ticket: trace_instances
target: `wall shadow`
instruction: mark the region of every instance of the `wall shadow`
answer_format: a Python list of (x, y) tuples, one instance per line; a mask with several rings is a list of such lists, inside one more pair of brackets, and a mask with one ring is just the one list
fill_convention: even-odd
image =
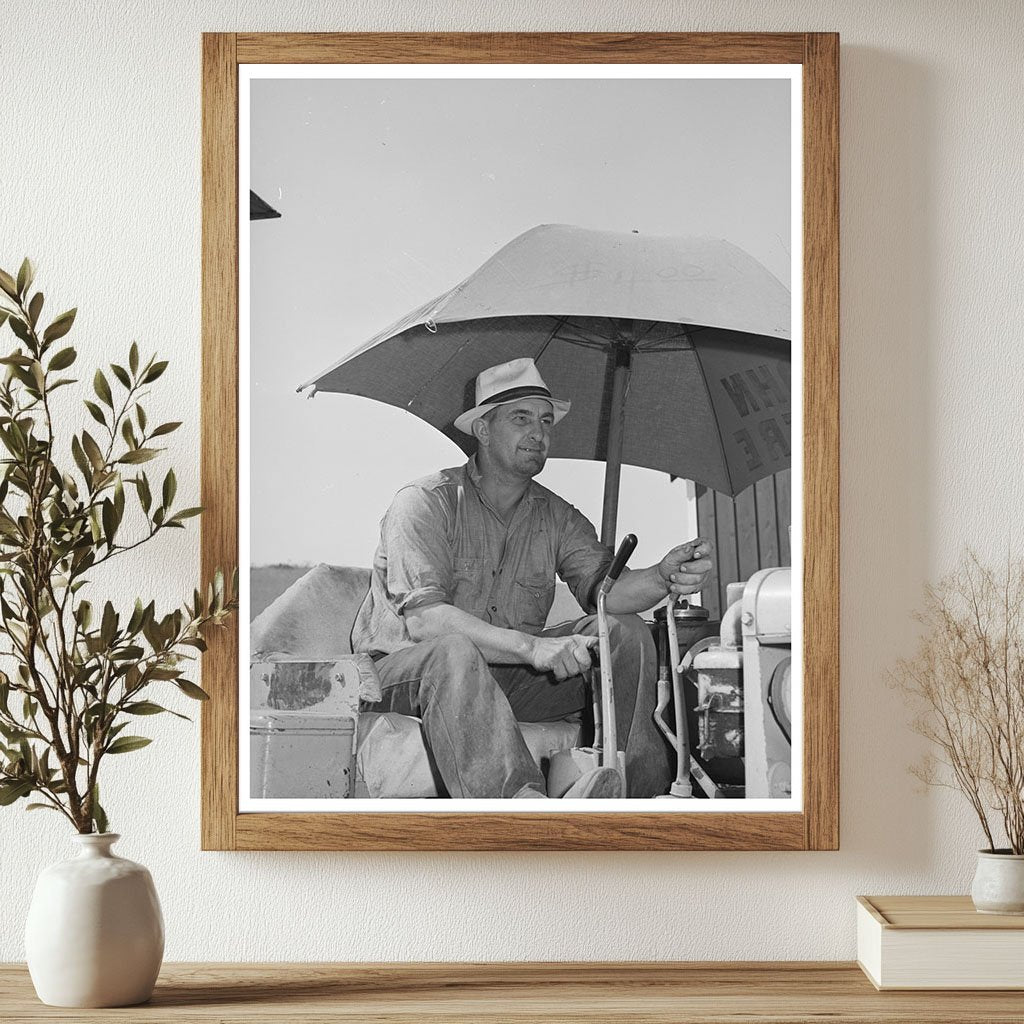
[(933, 418), (933, 170), (929, 158), (934, 149), (934, 70), (878, 48), (843, 46), (841, 60), (841, 424), (841, 691), (841, 847), (852, 869), (862, 857), (868, 870), (925, 871), (933, 846), (926, 802), (906, 768), (922, 748), (908, 728), (910, 712), (887, 678), (898, 657), (912, 650), (911, 610), (920, 604), (922, 582), (929, 574), (932, 540), (927, 501), (933, 485), (935, 454), (928, 441)]

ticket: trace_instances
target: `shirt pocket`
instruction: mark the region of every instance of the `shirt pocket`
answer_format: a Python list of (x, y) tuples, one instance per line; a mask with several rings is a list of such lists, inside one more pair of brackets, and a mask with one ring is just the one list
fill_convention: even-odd
[(553, 601), (554, 591), (554, 579), (548, 575), (526, 575), (515, 578), (513, 592), (515, 619), (512, 627), (534, 634), (539, 633), (544, 627)]

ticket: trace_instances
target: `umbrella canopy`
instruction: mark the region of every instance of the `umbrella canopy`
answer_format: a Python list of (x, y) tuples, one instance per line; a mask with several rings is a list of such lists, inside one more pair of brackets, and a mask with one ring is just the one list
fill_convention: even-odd
[(604, 460), (609, 463), (604, 540), (612, 544), (620, 463), (669, 472), (733, 496), (760, 478), (790, 466), (790, 298), (788, 290), (756, 260), (732, 244), (716, 239), (655, 237), (599, 231), (563, 225), (541, 225), (512, 240), (461, 284), (411, 313), (302, 386), (364, 396), (404, 408), (437, 427), (469, 453), (476, 443), (453, 427), (454, 418), (474, 404), (474, 377), (485, 368), (517, 357), (531, 356), (553, 395), (570, 399), (574, 408), (552, 433), (550, 457)]

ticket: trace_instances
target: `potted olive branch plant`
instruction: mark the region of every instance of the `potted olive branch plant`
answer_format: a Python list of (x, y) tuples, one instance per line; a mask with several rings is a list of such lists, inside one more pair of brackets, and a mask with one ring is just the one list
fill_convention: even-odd
[(923, 628), (915, 657), (899, 661), (893, 678), (918, 712), (911, 726), (935, 745), (938, 751), (910, 770), (925, 784), (954, 788), (966, 797), (977, 817), (988, 846), (980, 851), (972, 892), (976, 908), (983, 912), (1024, 914), (1024, 561), (1008, 559), (1005, 571), (997, 572), (984, 565), (969, 551), (962, 566), (925, 590), (924, 609), (914, 616)]
[[(162, 920), (148, 871), (111, 854), (107, 815), (100, 801), (100, 770), (107, 757), (136, 751), (152, 742), (149, 737), (124, 731), (133, 723), (164, 713), (186, 718), (152, 697), (157, 689), (170, 687), (197, 701), (208, 695), (186, 674), (205, 647), (204, 629), (224, 624), (236, 606), (237, 572), (227, 588), (222, 573), (180, 607), (160, 615), (153, 602), (140, 598), (123, 614), (112, 601), (90, 601), (90, 576), (168, 531), (181, 528), (202, 509), (175, 506), (177, 484), (171, 468), (157, 486), (143, 467), (161, 455), (160, 440), (180, 427), (180, 422), (150, 423), (142, 403), (168, 362), (142, 358), (134, 342), (124, 362), (93, 372), (84, 406), (95, 425), (62, 435), (54, 414), (54, 393), (76, 383), (77, 351), (63, 340), (75, 324), (75, 308), (42, 325), (43, 293), (33, 290), (34, 268), (26, 258), (16, 276), (0, 270), (0, 328), (6, 322), (14, 334), (15, 347), (0, 359), (4, 369), (0, 391), (0, 690), (0, 806), (25, 800), (29, 809), (51, 809), (67, 817), (81, 838), (83, 856), (43, 871), (30, 912), (26, 941), (29, 965), (40, 999), (60, 1005), (126, 1005), (149, 997), (162, 959)], [(82, 914), (98, 909), (73, 897), (74, 871), (89, 869), (94, 890), (102, 862), (117, 863), (114, 875), (136, 879), (100, 917), (118, 917), (118, 938), (125, 949), (95, 950), (75, 941)], [(54, 891), (73, 892), (59, 904)], [(117, 972), (101, 968), (116, 962)]]

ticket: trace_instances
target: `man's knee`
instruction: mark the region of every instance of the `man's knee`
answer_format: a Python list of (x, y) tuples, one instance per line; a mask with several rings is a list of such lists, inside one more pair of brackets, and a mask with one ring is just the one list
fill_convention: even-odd
[(464, 695), (479, 694), (490, 676), (484, 655), (472, 640), (462, 634), (448, 634), (425, 642), (431, 645), (429, 656), (429, 671), (424, 674), (421, 684), (423, 697), (428, 697), (432, 694), (435, 698), (443, 694), (459, 699)]
[(440, 636), (428, 641), (431, 646), (430, 652), (432, 659), (442, 662), (454, 670), (467, 670), (471, 671), (478, 668), (481, 664), (485, 664), (485, 660), (480, 650), (472, 640), (463, 634), (452, 633)]

